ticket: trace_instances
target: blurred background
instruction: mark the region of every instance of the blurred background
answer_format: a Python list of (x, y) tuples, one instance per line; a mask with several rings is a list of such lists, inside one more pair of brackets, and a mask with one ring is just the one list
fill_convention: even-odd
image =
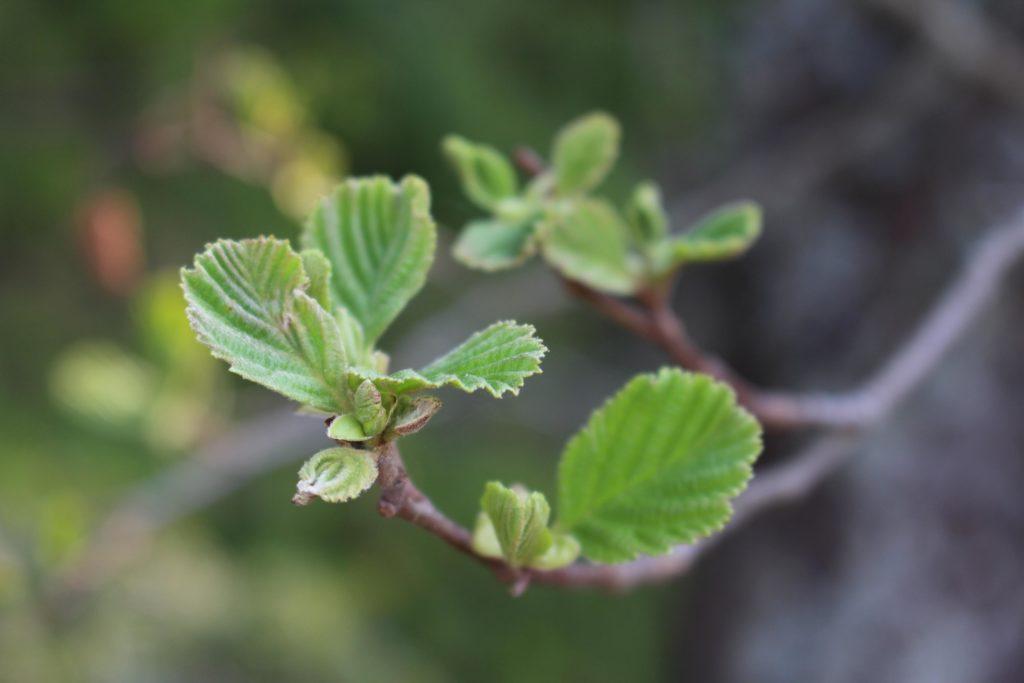
[[(687, 578), (621, 596), (534, 588), (516, 600), (486, 571), (410, 525), (378, 518), (373, 495), (343, 506), (289, 504), (298, 464), (324, 443), (322, 427), (258, 387), (242, 383), (193, 341), (184, 320), (176, 270), (212, 239), (270, 234), (292, 238), (316, 197), (348, 174), (417, 172), (431, 182), (442, 241), (429, 284), (383, 341), (399, 365), (425, 361), (495, 318), (534, 322), (552, 352), (517, 399), (446, 394), (443, 413), (402, 447), (415, 480), (456, 520), (471, 523), (485, 479), (518, 481), (551, 493), (559, 449), (597, 404), (634, 373), (659, 367), (664, 357), (567, 297), (540, 264), (497, 277), (465, 271), (446, 253), (458, 228), (473, 214), (439, 152), (440, 137), (452, 131), (508, 149), (526, 143), (544, 151), (560, 123), (594, 108), (612, 112), (624, 123), (624, 157), (606, 189), (621, 200), (635, 181), (653, 176), (671, 201), (677, 229), (716, 204), (746, 196), (766, 207), (766, 234), (746, 259), (685, 272), (675, 303), (699, 339), (760, 383), (834, 391), (855, 385), (906, 335), (984, 231), (1024, 203), (1024, 4), (1016, 0), (697, 0), (690, 2), (424, 2), (56, 1), (5, 0), (0, 9), (0, 681), (171, 681), (1019, 681), (1024, 667), (1024, 389), (1022, 272), (1013, 274), (995, 305), (911, 399), (862, 445), (855, 459), (809, 498), (759, 519), (717, 547)], [(770, 437), (762, 461), (780, 462), (804, 441), (802, 436)]]

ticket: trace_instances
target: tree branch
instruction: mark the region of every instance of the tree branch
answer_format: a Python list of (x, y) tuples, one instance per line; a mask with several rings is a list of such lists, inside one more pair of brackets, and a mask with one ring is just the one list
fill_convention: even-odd
[[(622, 590), (671, 578), (687, 572), (710, 547), (763, 511), (806, 496), (852, 455), (859, 438), (849, 430), (835, 430), (787, 461), (758, 474), (747, 489), (736, 499), (732, 520), (723, 532), (696, 543), (680, 546), (662, 557), (647, 557), (619, 565), (574, 564), (558, 570), (518, 570), (474, 552), (469, 531), (445, 517), (410, 480), (395, 446), (391, 443), (380, 457), (381, 515), (400, 517), (434, 534), (452, 546), (492, 569), (501, 580), (511, 583), (516, 595), (531, 582), (563, 587)], [(1003, 276), (1024, 253), (1024, 207), (1006, 224), (991, 231), (979, 244), (970, 259), (914, 333), (861, 388), (842, 396), (786, 396), (807, 424), (865, 427), (882, 420), (916, 385), (922, 381), (992, 299)], [(671, 347), (675, 359), (726, 375), (729, 371), (691, 344), (677, 320), (653, 323), (650, 300), (647, 315), (631, 305), (585, 288), (578, 293), (604, 313), (640, 335)], [(578, 283), (567, 283), (570, 288), (579, 287)]]

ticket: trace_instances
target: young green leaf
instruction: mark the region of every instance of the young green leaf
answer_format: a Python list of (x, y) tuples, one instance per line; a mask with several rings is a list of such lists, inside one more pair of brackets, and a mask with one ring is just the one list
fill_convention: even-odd
[(362, 325), (348, 309), (343, 306), (339, 306), (334, 309), (334, 316), (337, 321), (341, 336), (343, 345), (349, 364), (362, 367), (373, 366), (371, 350), (370, 346), (366, 341)]
[(634, 256), (630, 253), (627, 229), (617, 211), (606, 201), (595, 199), (583, 199), (566, 206), (553, 209), (540, 227), (542, 250), (545, 259), (565, 276), (600, 290), (615, 294), (629, 294), (635, 291), (639, 283)]
[(755, 204), (748, 202), (739, 202), (722, 207), (703, 218), (690, 230), (669, 240), (665, 245), (663, 258), (669, 268), (689, 262), (721, 260), (735, 257), (747, 250), (760, 234), (762, 220), (760, 208)]
[(490, 146), (473, 143), (459, 136), (449, 135), (444, 139), (442, 146), (445, 153), (459, 174), (464, 190), (469, 198), (483, 209), (493, 210), (501, 200), (515, 195), (518, 191), (518, 184), (514, 168), (505, 156)]
[(635, 189), (626, 210), (627, 219), (638, 243), (644, 245), (650, 245), (664, 239), (668, 230), (668, 217), (662, 204), (660, 191), (654, 183), (646, 182), (638, 185)]
[(299, 477), (293, 502), (299, 505), (306, 505), (314, 498), (319, 498), (326, 502), (343, 502), (354, 498), (369, 488), (377, 479), (378, 469), (376, 460), (372, 452), (343, 447), (333, 447), (319, 452), (303, 464), (299, 472)]
[(383, 431), (388, 422), (388, 412), (385, 408), (379, 391), (373, 383), (365, 379), (356, 389), (353, 400), (354, 406), (354, 415), (365, 432), (370, 435), (376, 435)]
[(532, 568), (546, 570), (557, 569), (573, 563), (579, 556), (581, 549), (579, 541), (571, 535), (563, 533), (551, 531), (552, 542), (550, 547), (542, 554), (533, 559), (529, 564)]
[(475, 333), (467, 340), (451, 351), (420, 370), (420, 374), (435, 386), (450, 385), (467, 392), (483, 389), (497, 398), (507, 391), (517, 395), (526, 377), (540, 372), (540, 363), (547, 349), (535, 335), (535, 329), (532, 325), (503, 321), (494, 323), (483, 330)]
[(373, 344), (423, 284), (433, 259), (437, 230), (430, 214), (430, 193), (425, 182), (414, 176), (406, 176), (399, 185), (384, 177), (350, 179), (325, 198), (307, 221), (302, 236), (303, 247), (320, 249), (332, 264), (331, 282), (335, 300), (345, 307), (361, 323), (367, 343)]
[(400, 394), (445, 386), (452, 386), (466, 392), (483, 389), (496, 398), (508, 391), (516, 395), (527, 377), (540, 372), (540, 362), (547, 350), (539, 338), (534, 336), (535, 330), (532, 325), (522, 325), (509, 321), (502, 321), (474, 334), (465, 342), (421, 370), (406, 369), (387, 375), (362, 368), (350, 368), (351, 376), (360, 380), (370, 379), (380, 390)]
[(487, 484), (481, 502), (481, 507), (491, 520), (497, 540), (506, 561), (512, 566), (517, 567), (525, 565), (544, 554), (552, 545), (552, 536), (546, 525), (550, 514), (550, 507), (542, 493), (525, 491), (508, 488), (493, 480)]
[[(580, 544), (573, 536), (555, 531), (549, 530), (552, 542), (546, 551), (529, 561), (526, 565), (532, 568), (544, 570), (553, 570), (569, 565), (577, 559), (580, 553)], [(474, 551), (483, 556), (498, 559), (505, 559), (501, 545), (498, 539), (494, 524), (487, 512), (481, 511), (476, 518), (471, 542)]]
[(498, 220), (483, 220), (473, 222), (466, 226), (461, 233), (453, 248), (453, 253), (456, 259), (468, 267), (489, 272), (507, 269), (520, 265), (536, 252), (535, 227), (534, 223), (507, 224)]
[(564, 195), (584, 192), (598, 185), (610, 170), (618, 154), (620, 134), (620, 127), (615, 119), (603, 112), (594, 112), (567, 124), (557, 135), (552, 149), (552, 162), (556, 185), (559, 192)]
[(353, 414), (342, 414), (334, 417), (328, 426), (326, 434), (329, 438), (335, 440), (349, 442), (361, 442), (372, 438), (372, 435), (367, 434), (359, 420)]
[(708, 377), (665, 368), (655, 375), (638, 375), (593, 415), (585, 428), (569, 441), (559, 465), (559, 528), (570, 532), (581, 542), (583, 554), (594, 561), (617, 562), (633, 559), (640, 553), (655, 555), (667, 552), (675, 544), (690, 543), (722, 527), (731, 515), (730, 500), (745, 487), (761, 448), (759, 423), (737, 404), (732, 390)]
[(313, 408), (326, 412), (342, 412), (349, 408), (345, 390), (346, 359), (337, 322), (303, 289), (309, 285), (299, 256), (286, 241), (262, 237), (240, 241), (220, 240), (195, 257), (194, 268), (181, 270), (189, 320), (200, 341), (207, 345), (215, 356), (229, 362), (233, 372)]
[(308, 292), (324, 310), (330, 312), (334, 310), (331, 291), (331, 265), (323, 253), (315, 249), (307, 249), (300, 252), (303, 268), (309, 280)]

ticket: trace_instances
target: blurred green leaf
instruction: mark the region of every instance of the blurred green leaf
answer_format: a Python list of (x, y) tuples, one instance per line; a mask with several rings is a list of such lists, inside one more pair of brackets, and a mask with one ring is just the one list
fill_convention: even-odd
[(638, 185), (635, 189), (626, 210), (626, 216), (629, 224), (638, 243), (642, 245), (654, 244), (664, 239), (668, 231), (668, 217), (664, 209), (659, 188), (653, 182), (646, 182)]
[(461, 233), (453, 248), (453, 253), (456, 259), (468, 267), (485, 271), (497, 271), (520, 265), (536, 252), (535, 227), (533, 223), (508, 224), (498, 220), (483, 220), (473, 222), (466, 226)]
[(303, 270), (302, 261), (286, 241), (262, 237), (243, 241), (220, 240), (196, 257), (193, 269), (182, 269), (182, 279), (188, 306), (189, 319), (198, 337), (219, 358), (228, 361), (233, 372), (313, 408), (327, 412), (347, 412), (351, 405), (345, 390), (346, 364), (342, 339), (337, 323), (305, 290), (309, 283)]
[(731, 516), (731, 500), (747, 485), (753, 462), (761, 451), (760, 427), (756, 420), (736, 404), (732, 390), (710, 377), (665, 368), (658, 373), (637, 376), (593, 415), (586, 426), (568, 442), (559, 466), (559, 527), (579, 538), (585, 556), (599, 562), (629, 561), (641, 553), (656, 555), (669, 551), (674, 544), (690, 543), (721, 528)]
[(378, 470), (375, 455), (368, 451), (342, 447), (334, 447), (319, 452), (303, 464), (299, 472), (299, 478), (293, 503), (306, 504), (315, 497), (327, 502), (344, 502), (354, 498), (369, 488), (376, 481)]
[(627, 229), (618, 213), (609, 203), (598, 199), (583, 199), (552, 209), (540, 227), (542, 253), (549, 262), (566, 277), (603, 291), (615, 294), (629, 294), (637, 289), (639, 282), (636, 263), (630, 251)]
[(738, 256), (748, 249), (761, 233), (762, 216), (760, 208), (752, 202), (740, 202), (724, 206), (703, 218), (690, 230), (680, 235), (671, 237), (660, 250), (661, 267), (663, 271), (690, 262), (722, 260)]
[(130, 427), (144, 416), (157, 390), (158, 380), (155, 368), (112, 344), (106, 342), (84, 341), (63, 351), (53, 366), (50, 377), (50, 392), (55, 401), (66, 410), (87, 422), (122, 429)]
[(572, 194), (586, 191), (595, 187), (604, 179), (617, 158), (620, 138), (620, 127), (615, 119), (603, 112), (595, 112), (570, 122), (557, 134), (552, 151), (552, 163), (557, 190), (563, 194)]
[(514, 169), (506, 157), (492, 147), (471, 142), (459, 136), (449, 135), (443, 141), (442, 146), (446, 155), (458, 173), (464, 190), (468, 197), (482, 209), (493, 210), (501, 200), (515, 195), (518, 191), (518, 183)]
[(374, 343), (408, 302), (422, 287), (433, 259), (436, 239), (435, 225), (430, 215), (430, 193), (426, 183), (418, 177), (408, 175), (398, 185), (384, 176), (347, 180), (321, 203), (306, 223), (302, 236), (303, 247), (322, 250), (332, 264), (332, 286), (336, 300), (347, 308), (361, 324), (368, 344)]

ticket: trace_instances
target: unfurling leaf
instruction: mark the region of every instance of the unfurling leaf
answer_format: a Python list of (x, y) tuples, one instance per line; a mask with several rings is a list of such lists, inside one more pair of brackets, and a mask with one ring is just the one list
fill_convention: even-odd
[(470, 223), (464, 228), (453, 248), (453, 253), (457, 260), (469, 267), (485, 271), (497, 271), (513, 267), (521, 264), (536, 252), (535, 225), (531, 222), (524, 222), (517, 224), (507, 224), (498, 220), (483, 220)]
[(690, 230), (680, 235), (672, 237), (662, 248), (661, 260), (664, 268), (669, 268), (689, 262), (722, 260), (737, 256), (747, 250), (760, 234), (762, 218), (760, 208), (755, 204), (748, 202), (740, 202), (722, 207), (703, 218)]
[(515, 195), (519, 189), (515, 172), (509, 161), (499, 152), (490, 146), (473, 143), (459, 136), (451, 135), (444, 139), (442, 146), (445, 153), (459, 174), (464, 190), (469, 198), (481, 208), (493, 210), (501, 200)]
[(369, 440), (373, 435), (367, 434), (361, 423), (354, 415), (348, 414), (342, 414), (334, 417), (328, 426), (327, 431), (327, 436), (334, 440), (354, 443)]
[(403, 399), (397, 410), (391, 432), (398, 436), (406, 436), (421, 430), (440, 409), (443, 403), (433, 396), (421, 396), (411, 399)]
[(293, 502), (300, 505), (308, 504), (313, 498), (319, 498), (327, 502), (343, 502), (354, 498), (367, 489), (375, 482), (378, 472), (375, 456), (373, 452), (341, 447), (324, 449), (305, 462), (299, 472), (299, 477)]
[(626, 215), (631, 228), (638, 243), (642, 245), (649, 245), (654, 244), (665, 238), (668, 230), (668, 217), (663, 207), (659, 189), (654, 183), (645, 182), (636, 187), (627, 207)]
[(545, 259), (565, 276), (597, 289), (615, 294), (631, 294), (638, 288), (639, 280), (634, 255), (630, 253), (627, 229), (617, 211), (606, 201), (593, 199), (583, 199), (551, 211), (541, 226), (542, 249)]
[(300, 257), (286, 241), (263, 237), (239, 241), (220, 240), (195, 257), (194, 267), (181, 272), (189, 320), (200, 341), (210, 348), (214, 356), (228, 361), (233, 372), (320, 411), (335, 413), (348, 411), (350, 402), (345, 391), (346, 359), (338, 324), (305, 289), (309, 284)]
[(302, 236), (303, 247), (319, 249), (326, 255), (332, 266), (331, 282), (335, 300), (346, 308), (362, 326), (366, 343), (371, 344), (375, 341), (422, 286), (433, 259), (437, 231), (430, 215), (430, 194), (426, 183), (416, 176), (408, 176), (397, 184), (384, 177), (351, 179), (342, 184), (317, 207), (306, 224)]
[(581, 542), (583, 555), (598, 562), (630, 561), (639, 554), (664, 554), (675, 544), (690, 543), (722, 527), (731, 516), (731, 499), (746, 486), (753, 462), (761, 450), (760, 425), (737, 404), (730, 388), (708, 377), (665, 368), (656, 375), (638, 375), (594, 414), (586, 426), (568, 442), (559, 466), (559, 528), (572, 533)]
[(365, 432), (370, 435), (376, 435), (383, 431), (388, 421), (388, 411), (384, 408), (380, 393), (374, 384), (368, 380), (364, 380), (354, 393), (354, 415)]
[(552, 149), (552, 162), (557, 190), (563, 195), (584, 192), (598, 185), (610, 170), (618, 154), (620, 131), (618, 122), (606, 113), (596, 112), (582, 117), (566, 125), (557, 135)]
[(546, 525), (550, 514), (550, 507), (542, 493), (512, 489), (494, 481), (487, 483), (481, 502), (482, 509), (489, 517), (504, 558), (513, 567), (526, 565), (546, 552), (552, 546), (552, 536)]

